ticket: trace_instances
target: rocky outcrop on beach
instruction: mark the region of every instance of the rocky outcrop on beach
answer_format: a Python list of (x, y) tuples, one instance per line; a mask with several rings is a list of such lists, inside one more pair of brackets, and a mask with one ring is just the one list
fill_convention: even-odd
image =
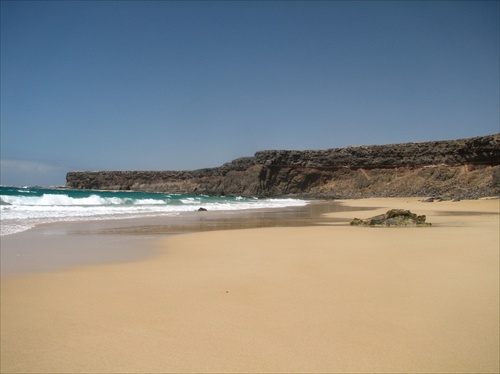
[(258, 151), (253, 157), (240, 158), (219, 167), (187, 171), (120, 171), (68, 172), (67, 177), (67, 188), (83, 189), (120, 190), (192, 194), (273, 197), (293, 196), (309, 198), (343, 198), (421, 196), (438, 196), (446, 198), (473, 198), (500, 195), (500, 134), (458, 140), (347, 147), (322, 150), (291, 151), (285, 150)]
[(383, 214), (379, 215), (366, 219), (354, 218), (350, 223), (351, 226), (374, 226), (397, 227), (420, 226), (431, 226), (431, 224), (426, 222), (426, 215), (418, 215), (408, 210), (400, 209), (392, 209)]

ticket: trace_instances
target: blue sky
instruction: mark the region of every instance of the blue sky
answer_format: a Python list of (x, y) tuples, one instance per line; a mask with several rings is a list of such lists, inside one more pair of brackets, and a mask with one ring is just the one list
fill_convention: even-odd
[(253, 2), (85, 1), (1, 1), (1, 184), (28, 185), (64, 184), (67, 170), (183, 170), (216, 166), (263, 149), (322, 149), (347, 146), (464, 138), (499, 132), (499, 1), (368, 2), (314, 1)]

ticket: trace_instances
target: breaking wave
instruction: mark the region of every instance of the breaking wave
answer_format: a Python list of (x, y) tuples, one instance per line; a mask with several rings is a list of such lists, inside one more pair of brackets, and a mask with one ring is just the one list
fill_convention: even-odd
[(194, 211), (201, 207), (208, 210), (227, 211), (267, 208), (280, 208), (290, 206), (300, 206), (307, 205), (308, 201), (297, 199), (263, 199), (244, 197), (217, 197), (154, 193), (69, 190), (64, 189), (58, 190), (11, 187), (0, 187), (1, 236), (21, 232), (40, 224), (62, 221), (113, 219), (174, 215)]

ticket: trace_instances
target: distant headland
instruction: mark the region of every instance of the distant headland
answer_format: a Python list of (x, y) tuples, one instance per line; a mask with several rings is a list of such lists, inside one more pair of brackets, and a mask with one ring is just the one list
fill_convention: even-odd
[(321, 150), (306, 150), (302, 151), (282, 150), (259, 151), (252, 157), (239, 158), (219, 167), (185, 171), (73, 171), (66, 174), (66, 188), (83, 189), (118, 190), (190, 194), (270, 197), (341, 198), (431, 196), (468, 199), (500, 195), (500, 134), (463, 139), (382, 145), (354, 146)]

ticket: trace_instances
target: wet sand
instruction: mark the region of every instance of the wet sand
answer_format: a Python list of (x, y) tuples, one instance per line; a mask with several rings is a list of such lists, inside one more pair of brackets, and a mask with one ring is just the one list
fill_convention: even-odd
[[(10, 372), (321, 372), (494, 373), (499, 372), (499, 200), (422, 203), (415, 199), (368, 199), (341, 202), (351, 210), (326, 213), (314, 222), (303, 217), (294, 218), (295, 223), (278, 227), (206, 231), (184, 235), (152, 235), (152, 228), (145, 241), (138, 239), (132, 246), (145, 245), (149, 255), (118, 262), (76, 267), (44, 273), (2, 276), (1, 295), (1, 372)], [(353, 217), (366, 218), (391, 208), (401, 208), (425, 215), (433, 227), (417, 228), (381, 228), (351, 227), (347, 224)], [(117, 226), (103, 238), (114, 238), (106, 245), (120, 247), (120, 237), (130, 244), (131, 232)], [(84, 225), (71, 238), (78, 241), (99, 230)], [(131, 223), (131, 227), (148, 227)]]
[(135, 261), (155, 254), (156, 250), (153, 243), (161, 237), (188, 233), (266, 227), (294, 227), (311, 225), (323, 222), (332, 222), (331, 218), (322, 216), (334, 211), (351, 210), (351, 208), (333, 201), (313, 201), (306, 206), (277, 209), (257, 209), (222, 212), (218, 211), (188, 212), (177, 215), (144, 218), (66, 222), (42, 225), (22, 233), (0, 237), (1, 276), (59, 270), (74, 266)]

